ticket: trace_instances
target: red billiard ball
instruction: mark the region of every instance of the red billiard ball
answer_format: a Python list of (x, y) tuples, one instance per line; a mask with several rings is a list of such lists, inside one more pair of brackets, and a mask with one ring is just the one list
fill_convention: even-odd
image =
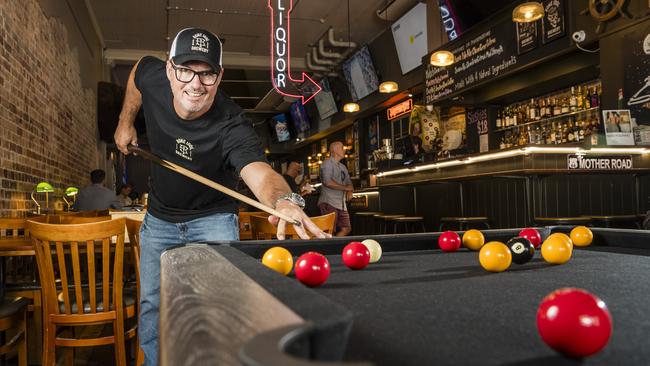
[(325, 282), (329, 276), (330, 272), (330, 267), (329, 262), (325, 256), (319, 253), (313, 252), (307, 252), (300, 256), (297, 261), (294, 270), (297, 279), (304, 284), (311, 287), (319, 286)]
[(537, 230), (533, 228), (525, 228), (520, 231), (518, 236), (521, 237), (528, 239), (534, 246), (536, 248), (538, 248), (542, 242), (542, 238), (538, 230)]
[(457, 251), (460, 247), (462, 242), (460, 236), (456, 232), (450, 231), (446, 231), (441, 234), (438, 239), (438, 244), (441, 249), (446, 252), (453, 252)]
[(557, 351), (570, 357), (584, 357), (595, 354), (605, 347), (612, 333), (612, 319), (605, 303), (594, 295), (584, 290), (575, 288), (562, 288), (551, 293), (544, 298), (538, 309), (537, 316), (537, 325), (539, 333), (546, 344)]
[(363, 243), (359, 242), (351, 242), (345, 246), (342, 253), (342, 259), (344, 263), (348, 268), (357, 270), (365, 268), (368, 264), (370, 260), (370, 253), (367, 247)]

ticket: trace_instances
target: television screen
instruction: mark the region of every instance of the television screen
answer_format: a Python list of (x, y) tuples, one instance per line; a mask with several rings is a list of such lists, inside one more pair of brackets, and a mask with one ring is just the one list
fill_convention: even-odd
[(353, 100), (357, 101), (365, 97), (378, 89), (379, 83), (368, 47), (365, 44), (362, 48), (345, 61), (342, 66), (344, 74), (346, 80)]
[(287, 119), (285, 114), (279, 114), (271, 118), (271, 126), (276, 138), (278, 142), (282, 142), (290, 140), (290, 132), (288, 126)]
[(427, 9), (425, 3), (419, 3), (404, 15), (391, 26), (393, 36), (402, 72), (403, 75), (416, 68), (422, 64), (422, 58), (428, 53), (427, 34), (427, 26), (426, 19)]
[(303, 133), (308, 131), (311, 129), (310, 120), (301, 101), (296, 101), (290, 105), (290, 112), (294, 127), (295, 131), (298, 133)]
[(321, 90), (314, 98), (315, 103), (318, 110), (320, 119), (325, 119), (335, 114), (338, 110), (330, 84), (328, 78), (323, 78), (319, 83)]

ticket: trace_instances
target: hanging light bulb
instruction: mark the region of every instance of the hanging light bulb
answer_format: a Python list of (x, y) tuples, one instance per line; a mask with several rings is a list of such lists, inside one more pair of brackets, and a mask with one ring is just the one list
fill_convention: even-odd
[(359, 104), (352, 102), (344, 105), (343, 110), (343, 111), (347, 113), (352, 113), (357, 112), (361, 109), (360, 108)]
[(399, 88), (397, 82), (391, 81), (385, 81), (380, 84), (379, 88), (379, 92), (382, 93), (392, 93), (398, 91)]
[(444, 50), (440, 50), (435, 52), (431, 55), (430, 61), (431, 65), (440, 67), (452, 65), (455, 61), (454, 54), (449, 51)]
[(539, 2), (527, 2), (519, 5), (513, 10), (512, 17), (513, 22), (520, 23), (524, 23), (533, 22), (543, 17), (544, 15), (544, 9), (543, 5)]

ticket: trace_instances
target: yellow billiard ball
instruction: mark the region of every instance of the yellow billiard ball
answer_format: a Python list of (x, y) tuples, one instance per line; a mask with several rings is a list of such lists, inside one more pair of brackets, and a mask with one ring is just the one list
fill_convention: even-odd
[(462, 242), (465, 247), (475, 251), (480, 250), (485, 243), (485, 239), (483, 234), (478, 230), (474, 229), (470, 229), (464, 233), (462, 238)]
[(496, 241), (491, 241), (482, 246), (479, 253), (479, 260), (482, 267), (486, 270), (492, 272), (502, 272), (508, 269), (512, 262), (512, 254), (509, 248), (504, 243)]
[(574, 245), (580, 247), (585, 247), (591, 245), (593, 238), (593, 234), (590, 229), (584, 226), (577, 226), (570, 232), (570, 237)]
[(281, 274), (286, 275), (290, 273), (293, 267), (293, 258), (290, 252), (286, 249), (282, 247), (272, 247), (265, 252), (262, 261), (263, 264)]

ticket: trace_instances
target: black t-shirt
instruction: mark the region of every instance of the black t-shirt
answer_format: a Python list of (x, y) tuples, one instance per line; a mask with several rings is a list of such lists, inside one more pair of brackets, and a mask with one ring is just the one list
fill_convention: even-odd
[[(135, 83), (142, 96), (148, 139), (152, 153), (163, 159), (170, 161), (229, 188), (234, 189), (241, 169), (251, 162), (266, 162), (259, 140), (250, 121), (245, 117), (241, 108), (219, 90), (210, 109), (202, 116), (193, 120), (184, 120), (178, 116), (173, 106), (173, 95), (165, 70), (165, 62), (153, 57), (145, 57), (139, 62), (135, 75)], [(216, 190), (156, 164), (152, 164), (148, 210), (153, 216), (169, 222), (183, 222), (215, 213), (236, 213), (238, 205), (236, 200)]]
[(281, 175), (283, 176), (290, 188), (293, 193), (298, 193), (299, 195), (299, 188), (294, 178), (286, 174)]

